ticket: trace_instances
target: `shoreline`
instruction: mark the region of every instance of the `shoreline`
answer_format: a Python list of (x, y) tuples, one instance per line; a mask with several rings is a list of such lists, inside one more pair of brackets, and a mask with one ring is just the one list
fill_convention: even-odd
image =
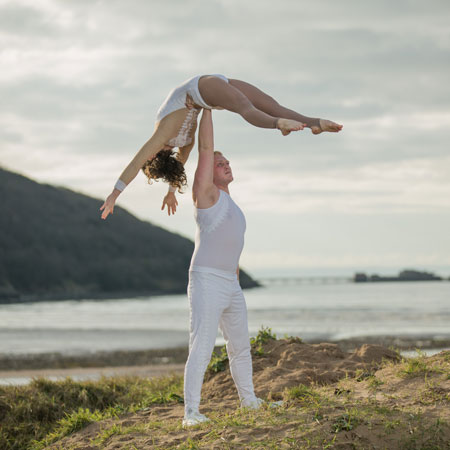
[[(138, 367), (161, 367), (173, 365), (184, 364), (188, 355), (188, 346), (157, 349), (135, 350), (101, 351), (87, 354), (67, 355), (60, 353), (16, 354), (0, 354), (0, 377), (7, 373), (22, 371), (59, 370), (69, 369), (73, 370), (94, 368), (98, 370), (103, 368)], [(404, 351), (425, 350), (429, 349), (436, 350), (443, 350), (450, 349), (450, 337), (439, 339), (432, 336), (391, 336), (360, 336), (351, 338), (335, 340), (329, 339), (320, 339), (302, 340), (308, 344), (319, 344), (325, 342), (337, 345), (342, 351), (349, 352), (365, 344), (373, 344)], [(215, 351), (222, 347), (216, 346)]]
[(69, 377), (77, 381), (97, 380), (102, 377), (112, 377), (133, 376), (150, 378), (157, 377), (174, 373), (183, 375), (185, 363), (179, 363), (177, 364), (158, 364), (139, 366), (92, 367), (65, 368), (63, 369), (29, 369), (0, 371), (0, 385), (21, 385), (29, 383), (33, 378), (45, 378), (54, 381), (64, 379)]

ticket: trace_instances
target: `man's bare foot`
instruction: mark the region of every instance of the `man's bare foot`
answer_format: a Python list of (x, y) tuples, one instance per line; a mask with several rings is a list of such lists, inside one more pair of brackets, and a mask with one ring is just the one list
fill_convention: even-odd
[(319, 119), (320, 126), (313, 126), (312, 125), (311, 130), (313, 134), (319, 134), (323, 132), (338, 132), (342, 130), (343, 126), (343, 125), (338, 124), (329, 120), (321, 119)]
[(285, 136), (291, 133), (289, 132), (303, 130), (306, 125), (306, 124), (293, 120), (289, 119), (279, 118), (277, 121), (277, 127), (281, 132), (284, 136)]

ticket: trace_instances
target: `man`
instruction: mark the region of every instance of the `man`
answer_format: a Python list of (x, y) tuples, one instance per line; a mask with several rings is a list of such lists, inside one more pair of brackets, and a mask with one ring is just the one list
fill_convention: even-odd
[(263, 401), (255, 397), (252, 378), (252, 364), (248, 331), (246, 303), (238, 280), (240, 255), (244, 244), (245, 220), (243, 213), (230, 197), (228, 186), (234, 180), (229, 161), (219, 152), (214, 152), (213, 130), (211, 110), (204, 109), (200, 123), (199, 134), (199, 158), (193, 186), (193, 197), (197, 227), (195, 246), (189, 273), (188, 297), (190, 304), (190, 327), (189, 356), (185, 367), (184, 390), (185, 414), (182, 426), (190, 426), (210, 420), (199, 412), (200, 397), (204, 374), (210, 360), (219, 326), (225, 339), (232, 377), (236, 385), (242, 406), (254, 408), (258, 408)]

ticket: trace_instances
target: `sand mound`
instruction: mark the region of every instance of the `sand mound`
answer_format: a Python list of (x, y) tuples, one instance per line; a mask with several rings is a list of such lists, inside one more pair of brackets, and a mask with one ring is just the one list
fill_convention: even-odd
[[(328, 343), (314, 344), (303, 343), (296, 339), (271, 340), (262, 345), (263, 352), (259, 351), (253, 345), (252, 352), (254, 374), (253, 378), (256, 395), (276, 400), (281, 398), (281, 394), (284, 389), (301, 384), (308, 385), (314, 383), (324, 385), (333, 383), (347, 376), (354, 376), (358, 369), (368, 373), (378, 367), (382, 360), (392, 360), (396, 361), (400, 359), (397, 353), (382, 346), (365, 344), (351, 353), (344, 352), (335, 344)], [(229, 400), (237, 400), (237, 392), (229, 370), (228, 361), (225, 370), (217, 373), (207, 372), (202, 392), (202, 398), (209, 399), (216, 397)]]
[[(277, 408), (262, 408), (256, 412), (237, 408), (237, 397), (228, 369), (217, 374), (208, 373), (203, 396), (201, 411), (211, 417), (211, 422), (187, 430), (180, 427), (184, 409), (181, 403), (156, 404), (140, 410), (92, 424), (48, 447), (52, 450), (70, 449), (77, 450), (102, 450), (215, 448), (220, 449), (275, 448), (284, 449), (303, 448), (312, 449), (335, 448), (350, 450), (357, 448), (418, 449), (445, 449), (450, 441), (450, 378), (450, 351), (443, 352), (432, 357), (419, 357), (401, 361), (396, 353), (377, 345), (364, 345), (350, 353), (343, 352), (334, 344), (304, 344), (293, 339), (275, 341), (271, 340), (253, 349), (254, 379), (258, 394), (263, 397), (272, 392), (280, 392), (286, 387), (301, 384), (322, 384), (307, 387), (305, 396), (287, 393), (284, 406)], [(395, 363), (380, 364), (384, 358)], [(349, 377), (358, 370), (356, 378)]]

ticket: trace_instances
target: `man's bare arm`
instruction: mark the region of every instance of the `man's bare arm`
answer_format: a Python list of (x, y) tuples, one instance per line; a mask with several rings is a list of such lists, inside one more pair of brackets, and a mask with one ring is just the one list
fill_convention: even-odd
[(193, 194), (194, 202), (197, 208), (208, 208), (214, 205), (218, 198), (219, 194), (218, 189), (213, 183), (214, 177), (214, 146), (213, 127), (211, 110), (204, 109), (201, 117), (198, 138), (198, 147), (199, 153), (197, 169), (195, 175), (193, 187)]

